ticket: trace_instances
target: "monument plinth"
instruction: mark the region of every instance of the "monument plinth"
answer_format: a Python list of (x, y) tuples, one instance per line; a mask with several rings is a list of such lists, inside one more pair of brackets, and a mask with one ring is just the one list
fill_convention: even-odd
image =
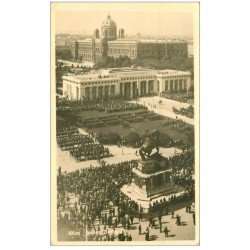
[(176, 186), (171, 178), (171, 171), (168, 167), (168, 160), (164, 157), (157, 153), (156, 153), (150, 157), (150, 159), (142, 161), (138, 161), (138, 165), (132, 169), (133, 175), (132, 182), (130, 186), (130, 193), (134, 196), (139, 200), (149, 201), (153, 198), (155, 198), (162, 195), (166, 195), (175, 191), (176, 190)]
[[(139, 151), (140, 157), (141, 155), (141, 160), (138, 160), (137, 164), (132, 170), (133, 175), (131, 183), (122, 187), (121, 191), (131, 199), (132, 199), (142, 206), (143, 208), (147, 210), (151, 201), (158, 198), (162, 196), (167, 196), (177, 191), (177, 187), (171, 177), (171, 170), (169, 167), (168, 158), (163, 157), (159, 152), (159, 138), (160, 134), (158, 130), (156, 129), (146, 138), (145, 142), (142, 146)], [(156, 148), (157, 152), (151, 155), (153, 148)]]

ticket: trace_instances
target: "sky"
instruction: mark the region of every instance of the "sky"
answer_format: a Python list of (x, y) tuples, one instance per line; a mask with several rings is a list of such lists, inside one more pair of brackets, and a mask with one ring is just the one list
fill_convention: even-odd
[(100, 3), (98, 4), (88, 4), (66, 5), (60, 6), (55, 11), (55, 33), (65, 33), (87, 35), (93, 35), (95, 28), (101, 29), (102, 22), (106, 19), (109, 13), (111, 17), (117, 24), (117, 29), (122, 28), (125, 30), (125, 35), (134, 35), (138, 33), (142, 35), (146, 35), (170, 37), (193, 37), (194, 21), (194, 9), (189, 7), (193, 4), (122, 4), (107, 4)]

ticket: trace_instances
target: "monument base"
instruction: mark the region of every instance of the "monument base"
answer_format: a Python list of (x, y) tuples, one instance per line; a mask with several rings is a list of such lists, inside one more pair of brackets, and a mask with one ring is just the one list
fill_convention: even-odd
[(171, 169), (169, 169), (168, 159), (164, 157), (158, 153), (155, 153), (146, 160), (139, 160), (138, 163), (132, 170), (133, 175), (131, 183), (122, 187), (121, 191), (130, 198), (142, 206), (143, 208), (148, 209), (150, 203), (154, 200), (171, 195), (178, 192), (178, 186), (174, 182), (173, 177), (172, 179)]
[(126, 190), (126, 193), (129, 193), (138, 200), (145, 201), (151, 201), (161, 196), (164, 196), (175, 193), (177, 192), (178, 188), (176, 185), (162, 185), (162, 186), (157, 188), (157, 193), (156, 191), (154, 195), (149, 196), (145, 189), (144, 191), (133, 183), (129, 184), (131, 185), (125, 185), (125, 189), (122, 190)]
[(158, 202), (162, 199), (164, 198), (167, 200), (174, 194), (178, 196), (180, 194), (184, 192), (184, 190), (183, 188), (179, 186), (175, 186), (175, 189), (170, 191), (162, 192), (161, 194), (157, 194), (153, 196), (149, 197), (146, 197), (146, 195), (136, 191), (133, 185), (124, 185), (121, 189), (122, 192), (128, 197), (139, 205), (140, 205), (143, 210), (143, 213), (148, 213), (148, 210), (151, 202), (151, 205), (153, 202), (157, 200)]

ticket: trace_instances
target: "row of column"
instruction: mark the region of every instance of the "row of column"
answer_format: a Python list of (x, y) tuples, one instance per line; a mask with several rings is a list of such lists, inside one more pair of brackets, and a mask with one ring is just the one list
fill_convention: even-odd
[(155, 93), (167, 91), (171, 91), (175, 90), (175, 91), (187, 89), (189, 83), (186, 79), (170, 80), (164, 80), (162, 79), (157, 81), (152, 80), (148, 81), (128, 82), (123, 82), (118, 85), (108, 85), (88, 87), (80, 87), (72, 88), (71, 84), (67, 84), (67, 88), (66, 92), (69, 97), (74, 99), (80, 99), (83, 97), (91, 100), (93, 99), (107, 97), (113, 97), (117, 95), (125, 97), (133, 98), (135, 97), (142, 96)]
[(128, 82), (120, 83), (120, 96), (124, 96), (132, 98), (138, 96), (146, 95), (148, 94), (152, 94), (153, 92), (157, 92), (157, 90), (155, 88), (155, 82), (151, 80), (150, 81), (132, 82)]
[(94, 99), (101, 98), (114, 97), (116, 94), (115, 85), (106, 85), (102, 86), (86, 87), (82, 89), (82, 93), (81, 96), (88, 99), (92, 100)]
[(180, 79), (176, 80), (169, 80), (165, 81), (164, 87), (164, 91), (171, 91), (176, 90), (174, 91), (183, 90), (187, 88), (187, 86), (186, 79)]

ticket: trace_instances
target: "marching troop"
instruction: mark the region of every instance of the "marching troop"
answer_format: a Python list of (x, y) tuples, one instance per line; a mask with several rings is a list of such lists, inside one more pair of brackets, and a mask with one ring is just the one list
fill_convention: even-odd
[(183, 107), (179, 109), (178, 109), (174, 107), (172, 108), (174, 113), (179, 114), (185, 116), (189, 118), (194, 118), (194, 108), (191, 104), (188, 108), (183, 108)]
[(78, 161), (95, 160), (93, 159), (99, 160), (103, 158), (111, 156), (108, 147), (104, 147), (104, 146), (95, 142), (94, 138), (92, 138), (89, 134), (87, 135), (80, 134), (78, 130), (75, 126), (68, 122), (61, 121), (59, 122), (58, 120), (57, 125), (57, 142), (59, 146), (62, 150), (65, 150), (70, 151), (70, 155), (76, 159)]

